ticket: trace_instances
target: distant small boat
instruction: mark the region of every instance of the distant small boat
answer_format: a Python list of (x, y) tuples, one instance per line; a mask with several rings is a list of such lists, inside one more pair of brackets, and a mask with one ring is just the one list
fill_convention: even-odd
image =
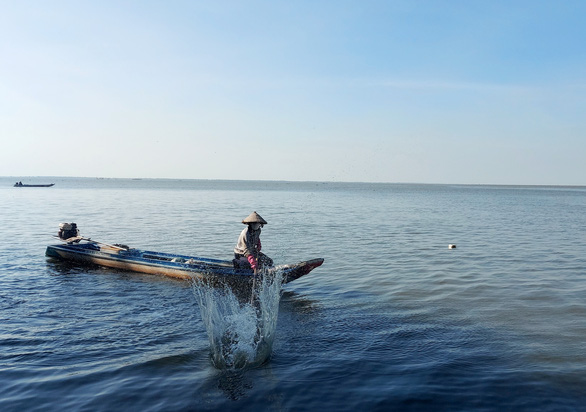
[(22, 182), (18, 182), (14, 184), (14, 187), (50, 187), (54, 186), (54, 183), (48, 184), (23, 184)]

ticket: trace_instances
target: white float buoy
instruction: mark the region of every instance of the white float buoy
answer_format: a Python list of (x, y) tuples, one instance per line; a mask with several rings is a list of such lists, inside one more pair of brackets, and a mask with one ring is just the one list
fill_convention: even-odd
[(448, 247), (450, 249), (455, 249), (456, 247), (456, 245), (454, 244), (449, 244)]

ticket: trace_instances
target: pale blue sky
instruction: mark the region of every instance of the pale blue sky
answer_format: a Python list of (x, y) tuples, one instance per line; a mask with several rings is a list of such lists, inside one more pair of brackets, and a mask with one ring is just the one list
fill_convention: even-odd
[(449, 183), (586, 185), (586, 1), (497, 0), (427, 1), (318, 1), (0, 1), (0, 176), (69, 176)]

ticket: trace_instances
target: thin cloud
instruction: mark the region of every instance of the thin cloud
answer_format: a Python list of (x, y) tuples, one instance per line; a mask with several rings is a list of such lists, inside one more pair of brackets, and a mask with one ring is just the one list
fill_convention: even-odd
[(534, 90), (535, 87), (516, 85), (499, 84), (491, 83), (469, 82), (430, 81), (404, 80), (385, 80), (380, 83), (381, 86), (389, 88), (397, 89), (421, 91), (459, 91), (482, 92), (494, 92), (527, 91)]

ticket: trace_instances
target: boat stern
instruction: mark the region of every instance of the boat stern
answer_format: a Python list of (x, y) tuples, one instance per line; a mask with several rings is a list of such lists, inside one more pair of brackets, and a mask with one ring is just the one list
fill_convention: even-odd
[(54, 246), (48, 245), (50, 246), (47, 246), (45, 254), (46, 257), (55, 258), (59, 258), (61, 257)]

